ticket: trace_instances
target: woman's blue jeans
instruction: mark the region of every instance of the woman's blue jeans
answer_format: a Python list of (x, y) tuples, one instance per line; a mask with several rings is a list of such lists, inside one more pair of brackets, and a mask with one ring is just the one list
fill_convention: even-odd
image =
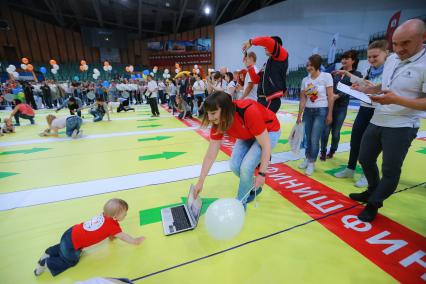
[[(232, 152), (230, 163), (230, 168), (240, 179), (237, 197), (243, 204), (246, 204), (247, 194), (253, 187), (253, 180), (254, 172), (256, 168), (259, 164), (261, 160), (261, 154), (262, 150), (260, 145), (256, 139), (252, 139), (246, 140), (237, 139)], [(268, 132), (271, 146), (271, 151), (276, 145), (280, 137), (281, 131), (275, 132)]]
[(326, 124), (325, 120), (328, 112), (328, 107), (319, 107), (317, 108), (305, 108), (303, 116), (304, 127), (305, 131), (305, 146), (306, 144), (305, 153), (306, 159), (310, 162), (315, 162), (317, 158), (319, 152), (319, 148), (320, 140)]

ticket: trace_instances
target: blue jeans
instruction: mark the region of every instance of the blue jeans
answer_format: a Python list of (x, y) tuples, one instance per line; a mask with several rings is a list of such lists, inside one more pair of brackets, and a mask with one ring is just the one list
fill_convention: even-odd
[(104, 113), (99, 112), (97, 109), (91, 109), (90, 112), (90, 114), (94, 116), (94, 117), (93, 121), (96, 122), (103, 120)]
[(25, 114), (23, 114), (19, 111), (17, 111), (14, 116), (16, 123), (18, 126), (20, 123), (20, 118), (26, 119), (30, 120), (31, 124), (35, 124), (34, 120), (34, 116), (30, 116)]
[(74, 130), (77, 129), (78, 131), (79, 132), (81, 125), (83, 121), (82, 120), (79, 116), (70, 116), (72, 117), (68, 117), (66, 121), (66, 134), (67, 136), (71, 136)]
[(305, 108), (303, 116), (304, 127), (305, 131), (305, 141), (306, 145), (305, 152), (306, 159), (310, 162), (315, 162), (317, 158), (319, 151), (320, 138), (326, 125), (325, 121), (328, 111), (328, 107), (320, 107), (316, 108)]
[[(240, 178), (239, 186), (238, 190), (237, 199), (241, 201), (244, 205), (246, 204), (247, 194), (253, 186), (253, 178), (255, 169), (261, 161), (261, 154), (262, 150), (260, 144), (254, 139), (245, 140), (237, 139), (231, 156), (230, 165), (231, 170)], [(275, 132), (268, 132), (269, 136), (271, 145), (271, 151), (276, 145), (280, 137), (281, 131)]]
[(69, 228), (62, 236), (59, 244), (53, 246), (48, 248), (45, 252), (50, 256), (46, 260), (47, 266), (53, 276), (55, 276), (61, 273), (67, 269), (71, 267), (76, 265), (79, 261), (81, 253), (81, 250), (75, 250), (72, 243), (71, 236), (72, 228)]
[(326, 125), (323, 132), (321, 140), (321, 153), (326, 153), (328, 140), (331, 131), (332, 137), (330, 152), (332, 153), (336, 152), (340, 139), (340, 133), (342, 126), (347, 114), (347, 106), (343, 107), (336, 107), (336, 105), (333, 109), (333, 117), (332, 115), (333, 120), (331, 124), (332, 125)]
[(205, 97), (204, 93), (200, 93), (202, 94), (195, 94), (195, 98), (196, 102), (194, 105), (193, 114), (196, 115), (199, 110), (199, 108), (200, 108), (203, 101)]

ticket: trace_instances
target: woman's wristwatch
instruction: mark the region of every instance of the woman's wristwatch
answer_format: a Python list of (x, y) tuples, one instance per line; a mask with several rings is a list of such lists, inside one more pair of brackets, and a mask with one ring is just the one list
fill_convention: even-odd
[(263, 177), (264, 177), (267, 175), (263, 172), (259, 171), (258, 174), (259, 175)]

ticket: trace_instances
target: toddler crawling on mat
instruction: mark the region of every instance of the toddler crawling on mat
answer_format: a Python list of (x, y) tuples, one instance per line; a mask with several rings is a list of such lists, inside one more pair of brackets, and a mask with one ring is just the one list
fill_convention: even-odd
[(118, 199), (110, 199), (104, 206), (102, 214), (98, 215), (87, 221), (73, 226), (66, 231), (62, 236), (59, 244), (49, 247), (41, 257), (34, 272), (36, 276), (41, 275), (47, 268), (54, 277), (69, 268), (76, 265), (79, 261), (82, 250), (85, 248), (100, 242), (108, 237), (112, 240), (116, 237), (128, 243), (138, 245), (144, 241), (145, 237), (142, 236), (135, 238), (123, 232), (119, 224), (126, 216), (128, 209), (128, 205), (124, 200)]

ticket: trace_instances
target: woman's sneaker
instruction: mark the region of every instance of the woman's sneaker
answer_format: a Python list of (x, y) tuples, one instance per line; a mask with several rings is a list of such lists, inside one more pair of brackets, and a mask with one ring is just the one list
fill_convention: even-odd
[(315, 164), (313, 163), (308, 163), (307, 167), (305, 171), (305, 173), (307, 176), (311, 176), (313, 173), (315, 169)]
[(346, 168), (342, 171), (338, 172), (334, 174), (335, 177), (340, 178), (353, 178), (355, 171), (351, 169), (347, 168)]
[(46, 260), (48, 258), (44, 258), (44, 259), (38, 261), (38, 264), (34, 271), (35, 276), (39, 276), (47, 269), (47, 265)]
[(308, 165), (308, 160), (307, 159), (303, 159), (305, 160), (300, 164), (299, 164), (298, 168), (301, 169), (306, 169)]
[(327, 159), (326, 154), (325, 152), (321, 152), (320, 155), (320, 160), (322, 161), (326, 161), (326, 157)]
[(355, 183), (355, 186), (361, 188), (367, 187), (368, 186), (368, 182), (365, 176), (366, 175), (361, 175), (360, 179)]

